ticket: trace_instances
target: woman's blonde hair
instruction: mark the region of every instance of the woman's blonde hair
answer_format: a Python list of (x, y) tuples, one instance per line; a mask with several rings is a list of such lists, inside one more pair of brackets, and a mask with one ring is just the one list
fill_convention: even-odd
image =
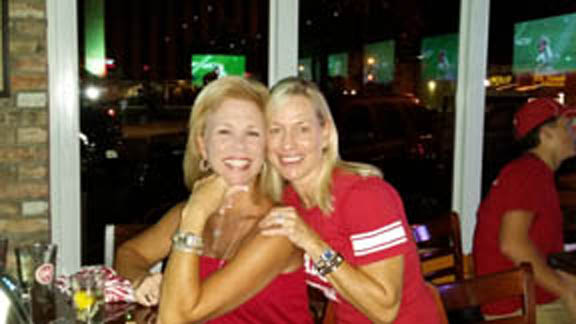
[[(338, 135), (335, 123), (326, 100), (318, 88), (314, 83), (295, 77), (288, 77), (278, 82), (271, 90), (270, 98), (266, 107), (266, 112), (267, 118), (273, 109), (278, 109), (280, 103), (289, 98), (295, 96), (300, 96), (308, 99), (314, 108), (321, 126), (329, 126), (329, 138), (328, 143), (323, 152), (323, 161), (320, 167), (320, 174), (310, 197), (303, 199), (309, 203), (308, 208), (313, 207), (319, 207), (325, 215), (333, 212), (332, 189), (332, 175), (335, 168), (337, 168), (364, 176), (382, 176), (380, 170), (373, 166), (361, 163), (343, 161), (340, 157), (338, 143)], [(277, 203), (281, 201), (285, 182), (274, 168), (268, 168), (268, 176), (271, 182), (272, 188), (271, 196)]]
[[(189, 127), (186, 149), (183, 162), (184, 180), (185, 184), (191, 192), (195, 181), (208, 175), (211, 171), (200, 167), (202, 156), (197, 144), (197, 139), (203, 136), (205, 131), (207, 117), (219, 108), (224, 101), (228, 99), (237, 99), (244, 100), (255, 103), (262, 113), (268, 99), (269, 92), (265, 86), (258, 81), (250, 80), (234, 76), (227, 76), (211, 82), (201, 91), (195, 101), (190, 115), (188, 129)], [(258, 181), (261, 189), (268, 190), (268, 186), (263, 183), (265, 177), (260, 176)], [(264, 164), (263, 169), (269, 169)]]

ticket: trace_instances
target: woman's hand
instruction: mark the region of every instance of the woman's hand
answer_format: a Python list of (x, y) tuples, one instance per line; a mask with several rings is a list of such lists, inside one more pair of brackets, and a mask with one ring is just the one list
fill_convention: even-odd
[(286, 236), (293, 244), (306, 251), (308, 251), (313, 246), (319, 245), (322, 241), (316, 232), (307, 225), (300, 217), (293, 207), (275, 207), (260, 221), (259, 225), (261, 229), (261, 234), (269, 236), (280, 235)]
[(195, 182), (192, 192), (182, 212), (182, 218), (190, 215), (195, 211), (201, 211), (202, 214), (208, 217), (219, 209), (222, 204), (228, 186), (227, 185), (223, 178), (217, 175), (211, 175)]
[(234, 195), (239, 192), (248, 192), (248, 186), (229, 186), (222, 177), (214, 174), (195, 182), (194, 189), (187, 202), (183, 210), (182, 215), (183, 218), (193, 214), (196, 211), (203, 215), (207, 218), (211, 215), (217, 212), (222, 213), (232, 206), (233, 198)]
[(154, 306), (158, 305), (159, 298), (160, 294), (160, 288), (162, 280), (162, 273), (155, 273), (149, 275), (145, 277), (138, 283), (136, 283), (134, 290), (134, 295), (136, 302), (145, 306)]

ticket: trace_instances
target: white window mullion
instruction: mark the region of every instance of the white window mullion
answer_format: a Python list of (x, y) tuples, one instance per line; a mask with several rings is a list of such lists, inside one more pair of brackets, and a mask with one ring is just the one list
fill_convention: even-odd
[(58, 273), (71, 273), (76, 271), (80, 268), (81, 260), (81, 241), (80, 172), (79, 129), (79, 101), (78, 44), (76, 0), (47, 0), (48, 47), (49, 107), (50, 141), (50, 198), (51, 236), (52, 242), (58, 244)]
[(488, 34), (489, 8), (490, 0), (461, 0), (459, 44), (458, 80), (456, 98), (456, 116), (454, 142), (453, 197), (452, 208), (460, 214), (462, 227), (462, 238), (464, 253), (471, 253), (473, 235), (476, 219), (476, 212), (480, 202), (481, 194), (482, 154), (484, 126), (485, 98), (485, 88), (484, 81), (486, 77)]
[(270, 0), (269, 7), (269, 51), (268, 84), (272, 85), (284, 77), (297, 75), (298, 49), (299, 32), (298, 29), (299, 14), (298, 10), (299, 0)]

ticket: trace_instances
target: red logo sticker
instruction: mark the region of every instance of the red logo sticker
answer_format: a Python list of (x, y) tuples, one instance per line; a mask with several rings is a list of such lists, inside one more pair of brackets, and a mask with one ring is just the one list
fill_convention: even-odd
[(54, 276), (54, 267), (51, 263), (47, 263), (38, 267), (35, 273), (35, 278), (38, 283), (42, 285), (46, 285), (51, 284)]

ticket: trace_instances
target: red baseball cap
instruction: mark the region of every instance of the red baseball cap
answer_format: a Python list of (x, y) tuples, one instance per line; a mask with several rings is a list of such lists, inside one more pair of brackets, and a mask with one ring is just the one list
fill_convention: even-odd
[(576, 109), (568, 107), (551, 98), (538, 98), (528, 102), (518, 109), (513, 120), (516, 138), (520, 139), (527, 135), (530, 131), (539, 126), (546, 121), (554, 117), (566, 116), (572, 118), (576, 117)]

